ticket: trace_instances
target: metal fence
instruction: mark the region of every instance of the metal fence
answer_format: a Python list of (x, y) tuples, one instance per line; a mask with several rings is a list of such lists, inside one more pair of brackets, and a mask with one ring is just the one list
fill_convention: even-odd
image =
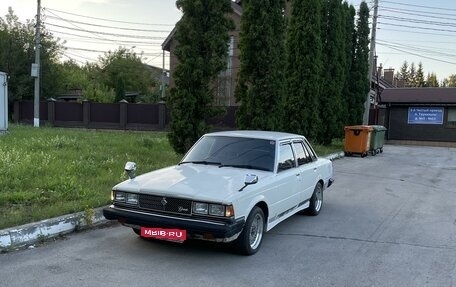
[[(109, 104), (84, 102), (80, 103), (76, 102), (42, 101), (40, 104), (40, 123), (58, 127), (74, 127), (94, 129), (146, 130), (166, 130), (169, 126), (171, 119), (169, 110), (165, 103), (149, 104), (141, 104), (122, 102)], [(235, 116), (236, 106), (223, 107), (224, 113), (218, 117), (212, 118), (208, 120), (213, 130), (226, 130), (235, 128)], [(15, 123), (33, 123), (33, 114), (34, 110), (33, 101), (18, 101), (14, 103), (14, 112), (13, 117)]]

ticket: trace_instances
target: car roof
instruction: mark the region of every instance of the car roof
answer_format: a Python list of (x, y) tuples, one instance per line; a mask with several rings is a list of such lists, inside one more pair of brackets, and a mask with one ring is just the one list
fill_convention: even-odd
[(304, 136), (290, 133), (270, 131), (250, 130), (236, 130), (232, 131), (226, 131), (209, 133), (204, 136), (219, 136), (238, 137), (251, 138), (260, 139), (264, 139), (278, 141), (283, 140), (301, 138), (299, 139), (305, 138)]

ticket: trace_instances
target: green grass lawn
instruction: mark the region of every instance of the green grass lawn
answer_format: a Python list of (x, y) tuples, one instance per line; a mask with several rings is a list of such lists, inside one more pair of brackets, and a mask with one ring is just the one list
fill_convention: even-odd
[[(31, 126), (17, 125), (12, 124), (9, 129), (9, 133), (0, 137), (0, 229), (101, 206), (108, 204), (110, 199), (110, 192), (113, 185), (127, 178), (123, 170), (126, 161), (135, 161), (138, 167), (137, 174), (140, 174), (177, 163), (181, 157), (170, 148), (165, 132), (135, 132), (53, 128), (45, 127), (35, 128)], [(338, 142), (328, 147), (314, 146), (318, 154), (322, 155), (342, 150), (342, 142)]]

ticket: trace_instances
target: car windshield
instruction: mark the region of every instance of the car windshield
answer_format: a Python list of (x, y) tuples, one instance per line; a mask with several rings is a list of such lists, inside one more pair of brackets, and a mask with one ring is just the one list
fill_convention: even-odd
[(212, 165), (217, 165), (221, 168), (226, 167), (236, 167), (269, 171), (273, 171), (274, 167), (275, 142), (270, 140), (237, 137), (217, 136), (205, 136), (198, 142), (184, 158), (180, 164), (190, 163)]

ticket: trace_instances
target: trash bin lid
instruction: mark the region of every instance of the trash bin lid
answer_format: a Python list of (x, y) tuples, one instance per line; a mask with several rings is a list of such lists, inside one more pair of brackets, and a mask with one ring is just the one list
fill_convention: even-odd
[(378, 125), (371, 125), (372, 128), (376, 131), (385, 131), (387, 130), (384, 126)]
[(360, 130), (371, 131), (373, 130), (372, 126), (364, 125), (356, 125), (352, 126), (345, 126), (344, 130)]

